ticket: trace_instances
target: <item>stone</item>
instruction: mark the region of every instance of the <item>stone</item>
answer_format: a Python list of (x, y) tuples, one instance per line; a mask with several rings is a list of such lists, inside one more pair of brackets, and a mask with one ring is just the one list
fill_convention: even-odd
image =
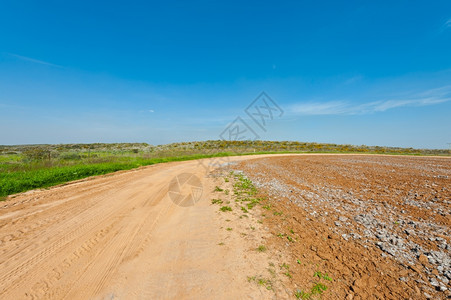
[(451, 271), (447, 270), (449, 271), (444, 272), (444, 274), (450, 281), (451, 279)]
[(349, 219), (348, 218), (344, 216), (340, 216), (339, 219), (339, 221), (344, 222), (345, 222)]
[(328, 239), (337, 239), (338, 237), (338, 235), (334, 233), (332, 233), (328, 235)]
[(407, 277), (400, 277), (399, 280), (404, 282), (408, 282), (409, 280), (409, 278)]
[(418, 257), (419, 262), (423, 264), (423, 265), (428, 263), (429, 261), (428, 262), (428, 257), (426, 255), (422, 254)]
[(437, 276), (437, 278), (441, 280), (444, 284), (448, 284), (449, 283), (449, 279), (447, 277), (443, 276)]
[(435, 287), (439, 287), (439, 283), (436, 278), (432, 278), (431, 280), (430, 278), (430, 284)]

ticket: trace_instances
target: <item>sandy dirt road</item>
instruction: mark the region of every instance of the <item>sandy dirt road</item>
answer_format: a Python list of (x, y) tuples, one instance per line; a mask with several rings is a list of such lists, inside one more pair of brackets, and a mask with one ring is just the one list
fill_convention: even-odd
[[(261, 298), (261, 291), (257, 288), (245, 285), (247, 275), (253, 272), (252, 262), (246, 263), (246, 245), (238, 240), (229, 239), (229, 247), (217, 246), (225, 236), (217, 218), (218, 208), (210, 206), (210, 194), (214, 188), (203, 167), (198, 161), (188, 161), (155, 165), (109, 175), (96, 177), (45, 190), (39, 190), (20, 194), (0, 204), (0, 299), (171, 299), (175, 298), (218, 299)], [(203, 187), (201, 198), (195, 206), (179, 207), (168, 196), (169, 182), (181, 173), (191, 173), (198, 177)]]

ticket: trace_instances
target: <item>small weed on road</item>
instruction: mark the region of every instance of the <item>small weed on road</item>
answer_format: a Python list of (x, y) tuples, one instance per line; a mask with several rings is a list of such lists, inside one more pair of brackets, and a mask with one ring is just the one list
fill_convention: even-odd
[(224, 212), (231, 211), (232, 211), (232, 208), (229, 206), (222, 206), (220, 209), (220, 211)]
[(248, 277), (248, 282), (254, 282), (261, 286), (263, 286), (268, 290), (272, 290), (272, 284), (270, 280), (262, 277), (252, 276), (253, 277)]
[(211, 202), (213, 204), (221, 204), (224, 202), (220, 199), (212, 199)]
[(266, 251), (266, 247), (264, 245), (260, 245), (256, 250), (259, 252), (265, 252)]

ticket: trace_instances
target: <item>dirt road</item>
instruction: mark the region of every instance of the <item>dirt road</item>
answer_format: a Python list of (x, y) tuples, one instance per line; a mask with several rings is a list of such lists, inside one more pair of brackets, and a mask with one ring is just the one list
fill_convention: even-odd
[[(218, 207), (212, 207), (209, 200), (214, 187), (205, 173), (205, 168), (196, 161), (154, 165), (135, 170), (97, 177), (45, 190), (33, 191), (19, 195), (0, 204), (0, 299), (35, 299), (40, 298), (65, 299), (122, 299), (213, 298), (259, 298), (261, 291), (255, 287), (243, 285), (247, 274), (252, 274), (252, 263), (248, 264), (245, 259), (246, 245), (238, 240), (229, 239), (227, 247), (217, 246), (225, 238), (216, 215)], [(203, 189), (200, 199), (195, 206), (182, 207), (175, 204), (168, 195), (169, 182), (176, 176), (187, 172), (195, 175), (200, 179)]]

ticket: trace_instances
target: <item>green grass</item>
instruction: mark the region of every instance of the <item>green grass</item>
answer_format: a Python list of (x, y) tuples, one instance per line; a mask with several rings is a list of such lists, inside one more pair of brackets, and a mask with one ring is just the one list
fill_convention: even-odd
[(265, 252), (267, 250), (266, 247), (267, 246), (261, 245), (259, 246), (258, 246), (256, 250), (259, 252)]
[(213, 155), (196, 155), (146, 159), (141, 157), (112, 157), (89, 159), (78, 161), (43, 161), (21, 162), (17, 155), (11, 157), (7, 160), (1, 156), (3, 160), (0, 164), (0, 197), (4, 197), (13, 194), (18, 193), (37, 188), (44, 188), (96, 175), (102, 175), (122, 170), (129, 170), (143, 166), (161, 163), (177, 161), (194, 160), (204, 158), (232, 155), (232, 153), (217, 153)]
[(290, 266), (288, 264), (284, 263), (281, 265), (280, 264), (280, 268), (283, 269), (283, 268), (287, 270), (289, 270)]
[(234, 184), (234, 191), (236, 195), (240, 195), (244, 193), (251, 196), (252, 195), (256, 195), (257, 191), (251, 180), (247, 178), (244, 175), (240, 174), (235, 177), (239, 180)]
[(322, 294), (323, 292), (327, 290), (327, 286), (321, 283), (314, 283), (316, 284), (312, 287), (311, 292), (312, 295)]
[(253, 277), (248, 277), (248, 282), (254, 282), (261, 286), (263, 286), (268, 290), (272, 290), (272, 282), (268, 279), (262, 277), (252, 276)]
[(232, 208), (229, 206), (222, 206), (220, 209), (220, 211), (224, 212), (231, 211), (232, 211)]
[(220, 199), (212, 199), (211, 202), (213, 204), (221, 204), (224, 202)]
[(305, 292), (301, 290), (296, 290), (294, 293), (295, 297), (298, 299), (304, 299), (302, 300), (312, 299), (312, 296), (318, 295), (322, 295), (324, 291), (326, 291), (328, 287), (325, 285), (321, 283), (316, 282), (311, 289), (311, 291), (309, 292)]
[(0, 173), (0, 196), (4, 196), (37, 188), (43, 188), (95, 175), (100, 175), (122, 170), (127, 170), (141, 166), (139, 163), (100, 163), (102, 164), (64, 166), (45, 169), (41, 169), (13, 172), (4, 172)]
[[(312, 296), (318, 295), (322, 295), (328, 288), (326, 285), (320, 282), (314, 282), (314, 284), (311, 289), (310, 292), (305, 292), (301, 290), (297, 290), (293, 293), (297, 299), (312, 299)], [(313, 277), (318, 277), (321, 281), (321, 279), (329, 281), (333, 281), (332, 280), (328, 275), (327, 273), (323, 273), (319, 271), (318, 271), (314, 273)], [(296, 261), (300, 264), (299, 260)]]
[(295, 297), (298, 299), (306, 300), (311, 298), (311, 294), (303, 291), (302, 290), (298, 290), (294, 292)]
[(218, 186), (216, 186), (214, 190), (216, 192), (221, 192), (224, 190)]
[(275, 270), (271, 268), (267, 268), (268, 272), (270, 273), (272, 277), (275, 277), (276, 275), (276, 271)]
[(287, 237), (288, 241), (293, 242), (295, 242), (294, 238), (292, 238), (292, 237), (287, 235)]
[(247, 200), (249, 203), (246, 204), (248, 209), (252, 209), (253, 208), (258, 204), (260, 203), (260, 199), (258, 198), (252, 198)]
[(332, 280), (328, 275), (327, 273), (323, 273), (319, 271), (318, 271), (314, 273), (314, 277), (319, 277), (317, 278), (323, 279), (328, 281), (332, 281)]
[(233, 186), (234, 188), (235, 201), (238, 202), (245, 203), (245, 207), (241, 206), (242, 211), (246, 213), (253, 208), (263, 200), (263, 198), (255, 197), (257, 190), (250, 179), (246, 178), (243, 174), (235, 174), (233, 175), (236, 180)]
[(292, 276), (289, 271), (287, 271), (283, 274), (290, 278), (292, 278)]

